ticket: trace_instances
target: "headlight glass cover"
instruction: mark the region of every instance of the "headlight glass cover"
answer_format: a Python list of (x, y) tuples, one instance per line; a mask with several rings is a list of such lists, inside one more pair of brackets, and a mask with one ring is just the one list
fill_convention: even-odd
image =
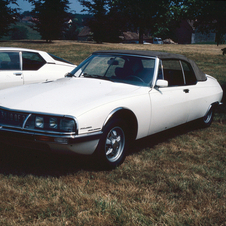
[(72, 132), (75, 131), (75, 124), (73, 120), (65, 118), (64, 118), (60, 120), (60, 130), (68, 132)]
[(35, 127), (42, 129), (44, 128), (44, 117), (36, 116), (35, 119)]
[(42, 115), (38, 115), (32, 114), (28, 119), (25, 124), (24, 128), (27, 130), (35, 130), (47, 132), (51, 132), (58, 133), (56, 132), (70, 134), (72, 133), (75, 133), (77, 128), (76, 125), (75, 119), (73, 117), (65, 116), (56, 116)]
[(51, 117), (49, 121), (49, 124), (50, 128), (54, 129), (58, 129), (58, 119), (53, 117)]

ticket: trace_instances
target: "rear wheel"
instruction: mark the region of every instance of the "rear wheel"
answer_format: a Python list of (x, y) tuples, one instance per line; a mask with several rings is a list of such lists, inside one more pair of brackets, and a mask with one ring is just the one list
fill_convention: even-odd
[(212, 106), (204, 117), (200, 119), (200, 123), (202, 127), (209, 127), (211, 124), (213, 120), (214, 112), (214, 110)]
[(106, 169), (112, 169), (122, 164), (126, 156), (127, 145), (128, 141), (126, 125), (123, 121), (119, 119), (116, 119), (111, 121), (104, 127), (103, 134), (98, 145), (97, 150), (96, 150), (100, 165)]

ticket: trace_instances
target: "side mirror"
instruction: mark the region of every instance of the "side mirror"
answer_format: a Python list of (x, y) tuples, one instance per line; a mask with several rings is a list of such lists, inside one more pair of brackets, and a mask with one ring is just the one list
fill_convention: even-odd
[(156, 82), (156, 86), (159, 87), (168, 87), (168, 81), (162, 79), (158, 79)]

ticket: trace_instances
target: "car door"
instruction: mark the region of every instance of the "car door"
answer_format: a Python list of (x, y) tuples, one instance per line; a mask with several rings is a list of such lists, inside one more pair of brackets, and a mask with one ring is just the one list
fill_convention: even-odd
[(166, 129), (171, 128), (177, 126), (186, 122), (189, 114), (189, 92), (185, 85), (185, 81), (183, 73), (181, 66), (181, 62), (178, 60), (163, 60), (159, 68), (159, 78), (163, 79), (168, 81), (168, 87), (156, 87), (150, 91), (151, 106), (152, 110), (150, 129), (150, 134), (162, 131)]
[(18, 51), (0, 51), (0, 89), (3, 89), (15, 86), (23, 85), (23, 74), (21, 68), (20, 52)]
[(181, 61), (181, 63), (184, 73), (186, 85), (185, 88), (188, 90), (189, 94), (189, 104), (188, 102), (189, 109), (189, 113), (188, 120), (186, 121), (191, 121), (198, 118), (203, 117), (205, 113), (206, 113), (209, 106), (209, 105), (206, 100), (206, 94), (209, 93), (209, 87), (205, 87), (205, 83), (197, 81), (195, 74), (191, 66), (188, 62)]

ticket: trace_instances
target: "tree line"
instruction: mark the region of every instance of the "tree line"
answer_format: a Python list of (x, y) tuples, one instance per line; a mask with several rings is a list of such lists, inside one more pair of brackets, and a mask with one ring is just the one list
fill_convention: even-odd
[[(169, 37), (174, 38), (175, 30), (183, 19), (189, 19), (194, 21), (194, 25), (200, 32), (205, 33), (212, 32), (216, 33), (216, 41), (218, 45), (224, 43), (224, 36), (226, 33), (226, 1), (187, 0), (99, 0), (78, 0), (84, 8), (83, 11), (89, 13), (90, 17), (84, 24), (89, 26), (93, 34), (93, 39), (98, 43), (105, 42), (118, 42), (121, 31), (139, 31), (139, 43), (143, 43), (143, 34), (151, 34), (152, 36)], [(76, 23), (72, 21), (68, 23), (71, 16), (69, 0), (26, 0), (32, 4), (33, 8), (31, 12), (33, 19), (33, 29), (38, 31), (43, 39), (49, 42), (55, 39), (62, 39), (67, 30), (71, 28), (71, 33), (75, 32), (76, 28)], [(17, 5), (17, 0), (0, 0), (0, 38), (9, 32), (11, 24), (16, 22), (16, 18), (18, 18), (18, 8), (12, 8), (12, 5)]]

